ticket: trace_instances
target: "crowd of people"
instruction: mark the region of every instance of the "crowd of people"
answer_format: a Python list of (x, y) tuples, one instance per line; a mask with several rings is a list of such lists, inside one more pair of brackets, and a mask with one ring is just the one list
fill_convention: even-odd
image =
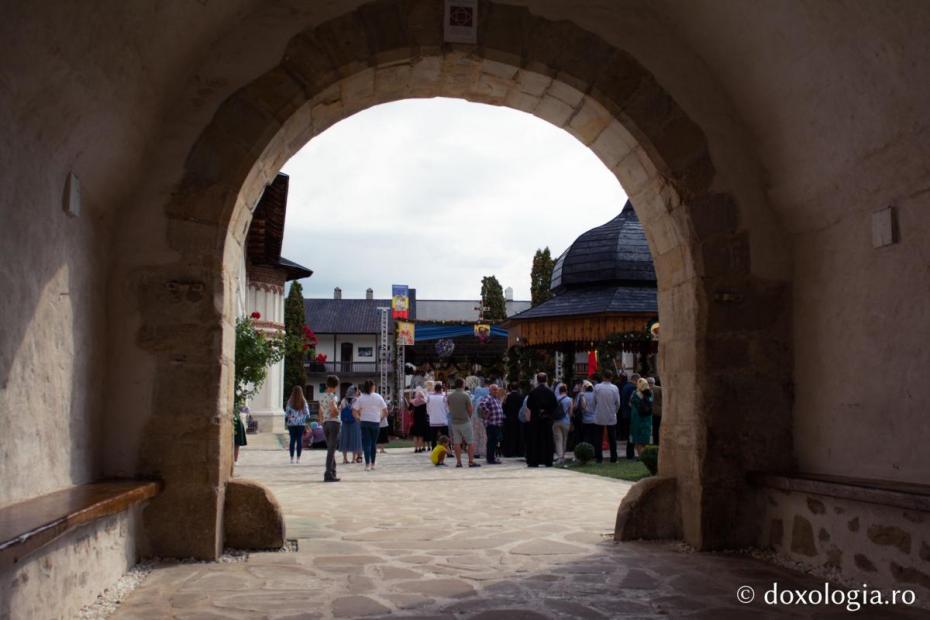
[[(505, 389), (495, 381), (486, 385), (479, 377), (456, 378), (450, 391), (441, 382), (428, 380), (406, 396), (406, 404), (413, 416), (411, 432), (415, 453), (429, 453), (431, 463), (444, 468), (447, 455), (453, 454), (456, 467), (478, 468), (482, 455), (488, 465), (500, 464), (500, 457), (524, 458), (528, 467), (563, 465), (571, 448), (583, 441), (592, 445), (596, 463), (603, 463), (605, 444), (611, 462), (618, 462), (618, 439), (625, 440), (628, 459), (638, 458), (646, 444), (657, 443), (661, 420), (662, 392), (654, 377), (615, 375), (610, 370), (577, 381), (570, 387), (562, 382), (551, 387), (546, 373), (536, 373), (534, 385), (511, 384)], [(313, 416), (301, 386), (294, 386), (285, 407), (285, 421), (288, 431), (291, 463), (300, 463), (304, 434), (311, 423), (321, 425), (327, 451), (323, 481), (338, 483), (336, 454), (341, 451), (343, 464), (364, 462), (366, 471), (375, 470), (379, 445), (387, 443), (389, 408), (372, 381), (349, 386), (341, 399), (338, 394), (340, 382), (337, 376), (329, 375), (319, 399), (318, 415)]]
[(485, 386), (478, 380), (469, 385), (467, 380), (456, 379), (452, 390), (447, 392), (442, 383), (428, 380), (407, 399), (413, 414), (412, 434), (416, 453), (430, 451), (433, 462), (438, 466), (436, 451), (445, 437), (456, 457), (456, 466), (463, 466), (462, 454), (466, 454), (468, 467), (479, 467), (475, 459), (484, 455), (488, 464), (498, 464), (500, 457), (524, 457), (529, 467), (549, 466), (566, 463), (566, 453), (576, 444), (586, 442), (592, 445), (596, 462), (603, 463), (605, 443), (612, 463), (618, 461), (618, 439), (626, 442), (627, 459), (638, 458), (646, 444), (657, 443), (661, 416), (661, 388), (652, 377), (646, 379), (635, 373), (628, 379), (622, 372), (615, 377), (609, 369), (588, 379), (579, 379), (570, 387), (563, 383), (550, 387), (546, 373), (537, 373), (534, 384), (521, 387), (513, 382), (505, 389), (495, 383)]

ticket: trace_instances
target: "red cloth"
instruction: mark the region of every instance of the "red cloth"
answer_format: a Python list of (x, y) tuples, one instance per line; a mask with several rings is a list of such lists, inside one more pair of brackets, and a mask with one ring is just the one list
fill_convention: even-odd
[(596, 350), (588, 351), (588, 363), (587, 376), (590, 377), (598, 371), (598, 367), (597, 354)]

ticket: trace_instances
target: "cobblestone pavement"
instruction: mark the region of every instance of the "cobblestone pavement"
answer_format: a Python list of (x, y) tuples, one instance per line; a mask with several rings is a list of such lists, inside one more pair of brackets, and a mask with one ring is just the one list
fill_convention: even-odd
[[(842, 607), (767, 607), (757, 599), (774, 581), (788, 588), (823, 588), (822, 581), (741, 556), (687, 553), (673, 543), (614, 543), (610, 537), (618, 505), (631, 483), (555, 469), (528, 469), (518, 460), (478, 469), (435, 468), (428, 463), (428, 454), (413, 454), (411, 449), (396, 449), (378, 457), (377, 470), (365, 473), (363, 465), (339, 465), (340, 484), (322, 483), (323, 452), (305, 452), (301, 465), (290, 465), (285, 451), (273, 448), (274, 443), (250, 436), (251, 446), (242, 450), (236, 476), (263, 482), (273, 490), (286, 514), (288, 538), (298, 540), (297, 552), (252, 553), (245, 562), (176, 564), (157, 567), (142, 587), (127, 598), (113, 618), (237, 619), (242, 618), (298, 619), (321, 618), (467, 618), (471, 620), (503, 620), (691, 617), (695, 618), (792, 617), (833, 618), (850, 617)], [(753, 586), (759, 595), (754, 603), (741, 606), (735, 595), (739, 585)], [(926, 617), (917, 610), (883, 608), (881, 617)], [(865, 608), (862, 617), (878, 617)]]

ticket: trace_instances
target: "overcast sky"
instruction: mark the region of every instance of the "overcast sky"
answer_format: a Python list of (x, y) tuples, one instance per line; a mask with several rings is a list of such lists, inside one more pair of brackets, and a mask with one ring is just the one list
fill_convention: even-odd
[(496, 275), (503, 287), (512, 286), (516, 299), (529, 299), (531, 260), (536, 249), (549, 246), (555, 258), (583, 232), (617, 215), (627, 197), (615, 178), (591, 151), (566, 132), (528, 114), (510, 109), (449, 99), (405, 100), (374, 107), (343, 120), (313, 139), (282, 168), (290, 180), (283, 255), (315, 271), (312, 277), (302, 281), (306, 297), (330, 297), (335, 286), (342, 287), (344, 298), (361, 298), (370, 286), (380, 298), (389, 297), (391, 284), (409, 284), (421, 299), (478, 299), (483, 275)]

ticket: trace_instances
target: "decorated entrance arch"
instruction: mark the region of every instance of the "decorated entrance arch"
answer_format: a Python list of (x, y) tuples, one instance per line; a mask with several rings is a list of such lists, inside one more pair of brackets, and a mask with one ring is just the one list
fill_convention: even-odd
[[(548, 21), (520, 7), (484, 2), (475, 45), (459, 46), (443, 42), (441, 3), (373, 2), (293, 36), (278, 64), (232, 95), (222, 104), (185, 158), (183, 177), (162, 212), (171, 255), (141, 256), (123, 276), (139, 300), (138, 333), (165, 335), (159, 339), (129, 338), (151, 356), (158, 385), (198, 386), (185, 392), (183, 419), (177, 425), (154, 419), (144, 429), (137, 470), (164, 476), (167, 490), (147, 508), (144, 520), (157, 555), (215, 557), (222, 545), (221, 510), (231, 448), (229, 419), (232, 317), (228, 295), (253, 207), (265, 186), (285, 161), (312, 137), (339, 120), (378, 103), (410, 97), (447, 96), (522, 109), (565, 129), (593, 150), (623, 184), (645, 228), (655, 260), (664, 329), (659, 364), (668, 389), (679, 395), (664, 409), (662, 495), (672, 494), (681, 512), (658, 515), (663, 532), (674, 531), (701, 549), (754, 542), (757, 531), (744, 472), (756, 469), (777, 470), (790, 466), (790, 353), (784, 282), (762, 280), (750, 272), (750, 231), (723, 179), (717, 176), (703, 131), (634, 57), (572, 23)], [(717, 360), (736, 341), (751, 359), (752, 372), (721, 372)], [(151, 406), (157, 411), (178, 411), (177, 390), (157, 389)], [(750, 410), (724, 397), (735, 389), (758, 396)], [(192, 346), (188, 335), (193, 324), (210, 335)], [(764, 421), (768, 440), (746, 443)], [(186, 440), (179, 443), (174, 429), (183, 429)], [(731, 446), (724, 455), (715, 446)], [(203, 472), (192, 480), (190, 470)]]

